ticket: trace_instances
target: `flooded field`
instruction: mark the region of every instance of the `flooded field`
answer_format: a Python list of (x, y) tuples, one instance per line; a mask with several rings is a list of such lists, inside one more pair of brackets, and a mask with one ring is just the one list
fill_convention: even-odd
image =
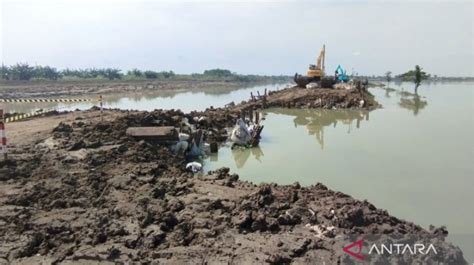
[[(419, 96), (412, 94), (413, 86), (410, 82), (397, 85), (391, 84), (392, 90), (374, 88), (370, 90), (384, 107), (371, 112), (351, 110), (268, 109), (263, 111), (265, 129), (259, 148), (231, 150), (229, 146), (222, 147), (218, 154), (204, 159), (204, 167), (206, 171), (226, 166), (240, 175), (240, 179), (255, 182), (274, 182), (280, 184), (290, 184), (297, 181), (303, 185), (310, 185), (320, 182), (335, 190), (344, 192), (358, 199), (366, 199), (380, 208), (387, 209), (390, 214), (427, 227), (431, 224), (437, 226), (446, 225), (450, 233), (450, 240), (461, 246), (468, 260), (474, 260), (474, 211), (471, 203), (474, 199), (472, 191), (474, 171), (473, 161), (474, 153), (474, 83), (452, 83), (424, 84), (419, 89)], [(202, 110), (210, 106), (221, 107), (230, 102), (238, 102), (248, 99), (251, 92), (281, 89), (286, 85), (268, 85), (229, 91), (216, 90), (195, 92), (183, 91), (161, 92), (146, 94), (105, 96), (105, 107), (113, 108), (146, 110), (163, 109)], [(27, 112), (42, 108), (54, 108), (61, 110), (85, 109), (97, 104), (93, 102), (84, 104), (62, 104), (48, 103), (32, 105), (5, 105), (8, 111)]]
[[(204, 110), (210, 106), (217, 107), (222, 107), (231, 102), (239, 103), (243, 100), (249, 100), (251, 91), (255, 94), (258, 92), (263, 93), (266, 88), (269, 90), (277, 90), (285, 88), (289, 84), (281, 83), (279, 84), (273, 84), (254, 86), (237, 89), (227, 87), (202, 90), (169, 90), (149, 91), (145, 93), (120, 93), (107, 95), (103, 95), (103, 104), (104, 108), (115, 108), (135, 110), (144, 110), (151, 111), (157, 109), (180, 109), (185, 112), (196, 110)], [(81, 98), (91, 99), (91, 102), (77, 103), (40, 103), (18, 104), (3, 104), (3, 108), (8, 112), (32, 112), (41, 109), (49, 110), (54, 109), (62, 111), (66, 110), (87, 109), (93, 106), (98, 106), (98, 95), (86, 95)]]

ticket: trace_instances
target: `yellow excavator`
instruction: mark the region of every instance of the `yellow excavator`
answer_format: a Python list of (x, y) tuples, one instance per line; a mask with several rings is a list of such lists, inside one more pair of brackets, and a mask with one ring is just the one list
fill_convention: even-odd
[(312, 82), (320, 82), (322, 87), (326, 87), (328, 85), (333, 85), (331, 84), (325, 84), (328, 83), (333, 83), (328, 81), (331, 81), (329, 80), (322, 80), (325, 76), (325, 45), (323, 45), (323, 47), (320, 52), (315, 65), (314, 64), (310, 64), (306, 76), (300, 75), (296, 72), (294, 78), (295, 83), (297, 83), (299, 87), (306, 87), (306, 85)]
[(310, 64), (307, 72), (307, 76), (314, 79), (317, 81), (321, 80), (325, 73), (324, 74), (325, 66), (325, 45), (323, 45), (323, 47), (321, 50), (316, 62), (316, 65)]

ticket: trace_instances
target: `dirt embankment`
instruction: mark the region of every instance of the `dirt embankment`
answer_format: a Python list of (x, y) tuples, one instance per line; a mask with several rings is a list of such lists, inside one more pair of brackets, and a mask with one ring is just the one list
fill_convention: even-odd
[[(68, 97), (81, 97), (86, 94), (91, 95), (96, 94), (125, 93), (129, 92), (138, 93), (146, 93), (154, 91), (188, 90), (223, 89), (233, 89), (252, 84), (239, 82), (213, 81), (174, 80), (164, 81), (131, 80), (127, 81), (103, 81), (83, 80), (81, 81), (37, 81), (33, 82), (27, 81), (0, 81), (0, 98), (12, 99), (17, 98), (54, 98), (67, 96)], [(270, 92), (266, 98), (265, 102), (256, 95), (255, 100), (251, 100), (242, 104), (237, 104), (242, 108), (285, 107), (296, 108), (322, 108), (326, 109), (339, 108), (357, 108), (372, 109), (378, 106), (371, 94), (365, 90), (361, 93), (354, 89), (307, 89), (296, 87)]]
[(350, 108), (367, 109), (375, 109), (378, 105), (373, 96), (367, 90), (359, 91), (355, 89), (344, 89), (300, 88), (296, 86), (277, 91), (270, 91), (266, 97), (254, 95), (254, 100), (245, 101), (233, 107), (233, 109), (258, 109), (270, 107), (304, 108), (337, 109), (346, 109)]
[[(449, 264), (464, 264), (462, 253), (457, 247), (443, 241), (444, 229), (425, 230), (415, 224), (398, 219), (365, 201), (358, 201), (347, 195), (330, 190), (321, 184), (303, 188), (297, 183), (290, 186), (267, 184), (256, 185), (238, 180), (239, 176), (225, 169), (198, 176), (185, 171), (185, 159), (171, 153), (166, 147), (153, 143), (128, 137), (124, 130), (129, 126), (169, 125), (181, 127), (185, 117), (192, 123), (208, 131), (218, 131), (234, 114), (215, 111), (187, 114), (176, 111), (137, 112), (107, 111), (103, 122), (99, 119), (99, 111), (91, 110), (38, 119), (45, 126), (36, 132), (24, 132), (30, 139), (24, 142), (19, 134), (9, 162), (0, 162), (0, 263), (55, 263), (128, 262), (236, 264), (287, 263), (335, 264), (339, 262), (350, 263), (354, 260), (341, 250), (346, 243), (343, 239), (354, 234), (375, 234), (416, 237), (435, 244), (439, 254), (432, 260)], [(370, 261), (381, 262), (397, 261), (405, 263), (428, 262), (426, 255), (375, 257)], [(193, 117), (206, 115), (212, 119), (205, 124), (198, 124)], [(12, 124), (8, 130), (22, 130), (21, 126)]]

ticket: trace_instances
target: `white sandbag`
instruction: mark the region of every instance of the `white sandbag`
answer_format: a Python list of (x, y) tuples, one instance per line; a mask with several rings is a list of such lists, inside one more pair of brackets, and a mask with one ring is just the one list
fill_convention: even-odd
[(231, 141), (235, 143), (240, 145), (244, 145), (248, 143), (251, 139), (251, 135), (248, 129), (246, 124), (244, 123), (242, 119), (238, 119), (234, 128), (232, 131), (231, 136)]
[(202, 168), (202, 164), (197, 162), (191, 162), (186, 165), (186, 169), (192, 171), (194, 173), (199, 172)]
[(179, 133), (179, 140), (182, 141), (187, 141), (189, 138), (190, 137), (189, 134), (181, 133)]

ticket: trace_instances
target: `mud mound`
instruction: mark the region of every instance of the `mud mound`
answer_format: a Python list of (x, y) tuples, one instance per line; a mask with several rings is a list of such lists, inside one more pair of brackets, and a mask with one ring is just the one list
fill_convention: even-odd
[(235, 110), (248, 109), (258, 109), (270, 107), (304, 108), (335, 109), (346, 109), (350, 108), (357, 109), (366, 109), (370, 110), (378, 107), (378, 104), (370, 93), (366, 90), (359, 91), (355, 89), (323, 89), (319, 88), (313, 89), (309, 89), (296, 87), (292, 87), (277, 91), (270, 91), (266, 97), (262, 96), (253, 100), (242, 102), (231, 109)]

